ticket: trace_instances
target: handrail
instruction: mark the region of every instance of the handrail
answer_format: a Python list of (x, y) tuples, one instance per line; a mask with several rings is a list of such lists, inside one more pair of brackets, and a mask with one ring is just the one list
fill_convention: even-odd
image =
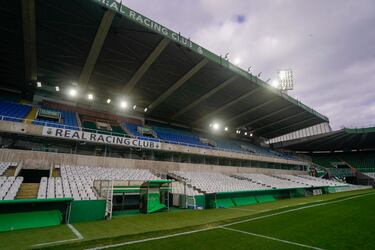
[(86, 128), (61, 124), (54, 122), (48, 122), (36, 120), (6, 116), (0, 115), (0, 121), (20, 122), (24, 123), (28, 123), (33, 125), (44, 126), (58, 127), (59, 128), (75, 130), (89, 132), (99, 134), (103, 134), (121, 137), (132, 138), (143, 140), (147, 140), (151, 139), (154, 141), (162, 143), (191, 147), (196, 148), (201, 148), (205, 149), (222, 151), (234, 153), (246, 154), (250, 155), (267, 157), (276, 159), (291, 160), (297, 161), (297, 160), (279, 156), (259, 153), (255, 153), (249, 152), (218, 147), (207, 146), (187, 143), (183, 142), (163, 140), (156, 138), (151, 138), (147, 137), (139, 136), (132, 137), (124, 133), (109, 132), (102, 130)]

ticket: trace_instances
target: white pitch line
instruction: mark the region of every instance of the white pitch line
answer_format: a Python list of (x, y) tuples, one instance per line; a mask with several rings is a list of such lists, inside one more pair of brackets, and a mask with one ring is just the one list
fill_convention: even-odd
[(262, 212), (263, 210), (248, 209), (242, 208), (231, 207), (226, 209), (240, 210), (243, 211), (258, 212)]
[(229, 223), (221, 226), (229, 226), (243, 223), (247, 222), (261, 219), (275, 216), (288, 213), (306, 209), (320, 206), (332, 204), (341, 202), (349, 200), (366, 196), (371, 195), (375, 195), (375, 193), (368, 193), (370, 194), (366, 194), (354, 196), (338, 200), (321, 203), (317, 204), (300, 207), (293, 209), (283, 211), (271, 214), (261, 216), (248, 219), (240, 221)]
[(71, 224), (67, 224), (67, 225), (75, 235), (76, 235), (77, 239), (84, 239), (84, 238), (80, 232)]
[(140, 240), (132, 241), (109, 245), (86, 249), (89, 250), (96, 250), (105, 249), (140, 243), (157, 240), (175, 237), (192, 234), (209, 230), (216, 229), (242, 223), (265, 218), (296, 211), (310, 208), (320, 206), (337, 203), (345, 201), (352, 199), (359, 198), (365, 196), (371, 195), (375, 195), (375, 193), (368, 193), (370, 194), (366, 194), (354, 196), (334, 201), (333, 201), (311, 205), (294, 209), (284, 211), (267, 215), (257, 217), (239, 221), (222, 225), (220, 226), (209, 228), (200, 229), (173, 234), (156, 237), (148, 238)]
[(52, 245), (56, 244), (65, 243), (69, 242), (76, 241), (84, 239), (84, 238), (80, 232), (72, 225), (70, 224), (66, 224), (73, 233), (76, 237), (77, 238), (71, 239), (63, 240), (51, 242), (37, 244), (32, 246), (41, 246)]
[(231, 228), (223, 227), (219, 227), (222, 229), (236, 232), (244, 234), (246, 234), (257, 237), (263, 238), (280, 242), (288, 244), (294, 245), (311, 249), (319, 250), (323, 250), (324, 249), (320, 248), (303, 244), (298, 243), (289, 241), (276, 238), (259, 234), (257, 234), (245, 231), (235, 229)]

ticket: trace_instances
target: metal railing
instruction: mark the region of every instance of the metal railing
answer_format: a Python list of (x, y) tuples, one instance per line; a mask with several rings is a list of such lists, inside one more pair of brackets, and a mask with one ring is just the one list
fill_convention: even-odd
[(130, 136), (124, 133), (118, 133), (110, 131), (105, 131), (103, 130), (86, 128), (61, 124), (54, 122), (48, 122), (36, 120), (6, 116), (0, 115), (0, 121), (6, 121), (15, 122), (28, 123), (34, 125), (43, 126), (47, 126), (65, 129), (75, 130), (93, 133), (100, 134), (110, 135), (114, 136), (130, 138), (134, 138), (142, 140), (149, 140), (157, 142), (175, 145), (179, 145), (189, 147), (220, 151), (243, 154), (258, 156), (267, 157), (277, 159), (290, 160), (303, 162), (300, 160), (294, 159), (291, 157), (275, 156), (277, 155), (258, 153), (254, 153), (246, 151), (236, 150), (226, 148), (201, 145), (187, 143), (183, 142), (175, 141), (162, 140), (157, 138), (153, 138), (141, 136)]

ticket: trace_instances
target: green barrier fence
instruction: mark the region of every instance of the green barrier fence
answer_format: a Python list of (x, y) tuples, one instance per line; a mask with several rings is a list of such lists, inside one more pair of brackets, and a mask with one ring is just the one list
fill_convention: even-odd
[(70, 223), (74, 223), (87, 221), (100, 220), (104, 219), (105, 214), (106, 202), (105, 200), (79, 200), (75, 201), (72, 201), (71, 205), (70, 218)]
[(48, 211), (25, 212), (15, 213), (10, 213), (0, 214), (0, 232), (10, 231), (22, 229), (37, 228), (58, 225), (62, 223), (63, 217), (62, 213), (58, 210), (52, 210)]

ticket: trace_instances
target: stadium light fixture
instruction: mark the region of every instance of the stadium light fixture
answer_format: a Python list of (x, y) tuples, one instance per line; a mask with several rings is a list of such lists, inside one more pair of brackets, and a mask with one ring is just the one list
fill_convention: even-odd
[(138, 106), (134, 105), (133, 106), (133, 110), (136, 110), (136, 107)]
[(225, 126), (224, 131), (228, 131), (229, 130), (227, 126), (226, 128)]
[(253, 135), (253, 133), (249, 133), (251, 134), (248, 136), (252, 137)]
[(91, 93), (90, 92), (87, 96), (88, 100), (93, 100), (94, 99), (94, 95)]
[(241, 61), (239, 57), (236, 57), (233, 62), (235, 65), (239, 65)]
[(218, 130), (220, 129), (220, 124), (216, 122), (212, 124), (212, 128), (217, 131)]
[(110, 104), (111, 103), (111, 99), (108, 98), (106, 102), (108, 104)]
[(120, 104), (120, 108), (124, 109), (128, 107), (128, 103), (125, 101), (121, 101)]
[(77, 94), (77, 90), (74, 88), (70, 88), (72, 89), (69, 89), (68, 93), (71, 97), (75, 97)]
[(247, 136), (247, 134), (249, 133), (245, 132), (244, 135)]
[(144, 109), (145, 114), (148, 110), (147, 106), (145, 109), (144, 107)]
[(55, 86), (56, 93), (57, 92), (61, 91), (60, 90), (59, 86)]
[(278, 88), (280, 84), (279, 85), (279, 81), (275, 80), (273, 80), (271, 84), (271, 86), (275, 87), (273, 88)]
[(42, 83), (39, 81), (37, 82), (36, 83), (37, 87), (40, 88), (42, 87)]

